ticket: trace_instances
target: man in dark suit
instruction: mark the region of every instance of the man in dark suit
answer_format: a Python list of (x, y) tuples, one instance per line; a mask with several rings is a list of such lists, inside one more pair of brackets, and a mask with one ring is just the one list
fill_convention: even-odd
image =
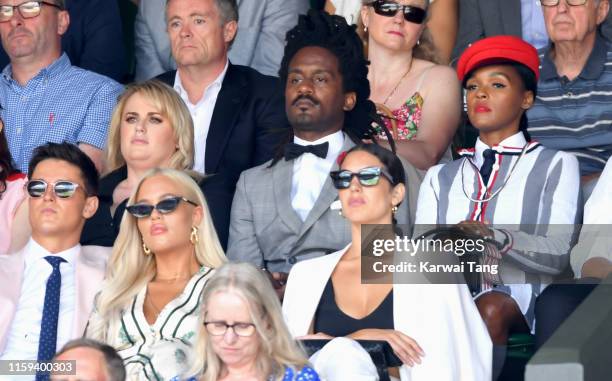
[(237, 31), (238, 12), (236, 0), (169, 0), (166, 6), (167, 28), (171, 43), (173, 57), (177, 63), (177, 70), (164, 73), (157, 78), (173, 87), (187, 104), (194, 122), (195, 170), (210, 175), (214, 175), (215, 189), (215, 205), (211, 205), (211, 211), (216, 217), (218, 234), (221, 242), (225, 247), (229, 226), (229, 214), (236, 183), (242, 171), (265, 162), (271, 158), (278, 142), (279, 132), (288, 128), (280, 86), (276, 78), (263, 75), (248, 67), (231, 64), (228, 59), (228, 51)]
[[(117, 2), (108, 0), (64, 0), (65, 8), (70, 17), (70, 23), (67, 31), (62, 37), (62, 50), (67, 53), (72, 65), (104, 75), (119, 82), (123, 80), (126, 72), (125, 53), (123, 46), (121, 20)], [(0, 46), (0, 70), (9, 63), (9, 58), (4, 50)]]

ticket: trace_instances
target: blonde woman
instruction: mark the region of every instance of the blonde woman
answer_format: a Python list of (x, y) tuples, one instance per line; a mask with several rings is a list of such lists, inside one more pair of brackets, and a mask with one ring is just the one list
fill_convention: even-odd
[[(367, 31), (368, 57), (370, 64), (368, 76), (371, 89), (370, 99), (379, 105), (379, 110), (386, 116), (384, 120), (389, 130), (394, 132), (398, 155), (403, 157), (416, 167), (424, 171), (438, 163), (445, 153), (450, 154), (448, 149), (452, 138), (458, 126), (460, 117), (461, 93), (459, 83), (454, 72), (450, 67), (438, 64), (437, 54), (425, 25), (429, 10), (429, 0), (362, 0), (361, 17), (363, 28)], [(378, 136), (382, 140), (386, 139), (382, 133)]]
[(190, 347), (198, 332), (198, 319), (200, 315), (200, 296), (206, 282), (214, 270), (225, 262), (225, 257), (215, 233), (204, 197), (195, 181), (180, 171), (168, 169), (153, 169), (145, 174), (135, 188), (126, 208), (129, 213), (123, 217), (121, 230), (114, 247), (105, 282), (96, 300), (96, 305), (87, 329), (86, 336), (113, 345), (124, 360), (129, 379), (154, 380), (167, 380), (176, 377), (183, 378), (189, 363)]
[(202, 309), (204, 329), (200, 331), (195, 352), (194, 373), (201, 373), (198, 380), (205, 381), (255, 380), (260, 381), (319, 381), (318, 375), (308, 364), (305, 355), (291, 337), (283, 320), (280, 303), (266, 275), (251, 265), (231, 263), (221, 267), (209, 281), (203, 295)]

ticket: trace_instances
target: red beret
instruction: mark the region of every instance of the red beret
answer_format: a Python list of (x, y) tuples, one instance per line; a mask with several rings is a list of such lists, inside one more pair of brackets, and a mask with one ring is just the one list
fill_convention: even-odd
[(533, 71), (537, 81), (539, 78), (539, 58), (536, 49), (531, 45), (520, 38), (513, 36), (495, 36), (482, 39), (474, 43), (466, 49), (460, 57), (457, 66), (457, 74), (460, 81), (463, 82), (465, 76), (474, 69), (501, 61), (513, 61), (524, 65)]

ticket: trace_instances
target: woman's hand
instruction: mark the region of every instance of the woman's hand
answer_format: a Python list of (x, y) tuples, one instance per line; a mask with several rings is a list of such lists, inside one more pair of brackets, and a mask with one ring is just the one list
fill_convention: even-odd
[(321, 332), (318, 333), (314, 334), (310, 334), (298, 337), (295, 338), (298, 340), (330, 340), (335, 338), (331, 336)]
[(395, 353), (404, 364), (411, 366), (422, 363), (421, 362), (420, 358), (425, 356), (425, 353), (415, 340), (399, 331), (386, 329), (364, 329), (355, 332), (347, 337), (357, 340), (374, 340), (385, 341), (389, 343)]
[(488, 224), (478, 221), (473, 221), (468, 220), (460, 222), (460, 223), (456, 226), (466, 233), (476, 235), (485, 238), (494, 238), (494, 232), (486, 225)]

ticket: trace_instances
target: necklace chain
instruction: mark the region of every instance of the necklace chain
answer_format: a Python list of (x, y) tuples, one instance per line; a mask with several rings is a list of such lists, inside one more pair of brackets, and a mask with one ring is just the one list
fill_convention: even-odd
[[(461, 168), (461, 172), (462, 188), (464, 195), (471, 201), (477, 203), (483, 203), (488, 202), (496, 197), (504, 188), (508, 182), (519, 162), (525, 155), (529, 145), (529, 143), (526, 143), (523, 148), (519, 157), (510, 170), (508, 175), (501, 186), (492, 194), (488, 197), (483, 199), (475, 199), (469, 196), (465, 188), (464, 173), (464, 169), (465, 163), (467, 159), (463, 161)], [(489, 193), (489, 189), (485, 186), (485, 195)], [(475, 172), (478, 172), (472, 163), (471, 163)]]
[(414, 57), (410, 62), (408, 69), (406, 71), (399, 80), (395, 86), (384, 100), (383, 105), (387, 106), (387, 103), (392, 97), (396, 92), (400, 85), (411, 70)]
[(146, 296), (148, 301), (150, 305), (154, 310), (154, 311), (156, 318), (160, 315), (161, 311), (157, 306), (153, 303), (152, 298), (148, 289), (147, 290), (147, 294)]

